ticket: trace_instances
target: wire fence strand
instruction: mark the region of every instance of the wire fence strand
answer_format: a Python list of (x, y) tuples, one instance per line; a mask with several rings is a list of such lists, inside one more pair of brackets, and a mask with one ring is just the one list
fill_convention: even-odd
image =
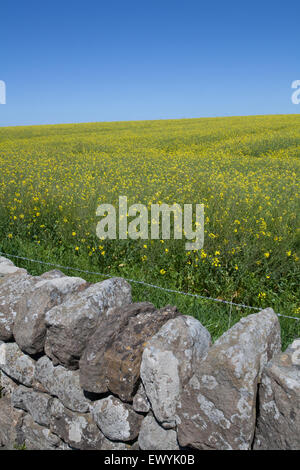
[[(263, 310), (260, 308), (251, 306), (244, 304), (234, 302), (202, 295), (179, 291), (177, 290), (155, 285), (144, 281), (139, 281), (135, 279), (123, 278), (130, 283), (137, 284), (175, 294), (187, 296), (204, 300), (217, 302), (237, 307), (255, 310), (258, 311)], [(19, 259), (25, 261), (36, 263), (43, 265), (54, 267), (59, 269), (70, 270), (86, 274), (109, 278), (117, 277), (114, 275), (112, 275), (93, 271), (85, 270), (78, 268), (67, 266), (57, 264), (40, 260), (37, 260), (17, 255), (8, 254), (0, 251), (0, 255), (5, 257), (9, 257)], [(292, 319), (298, 321), (300, 320), (299, 318), (278, 313), (277, 312), (277, 316)]]

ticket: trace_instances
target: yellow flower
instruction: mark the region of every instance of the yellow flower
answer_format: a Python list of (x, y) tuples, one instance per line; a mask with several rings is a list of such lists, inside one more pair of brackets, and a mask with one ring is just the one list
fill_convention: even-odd
[(163, 269), (161, 269), (160, 272), (161, 275), (163, 275), (167, 272)]
[(212, 261), (212, 265), (216, 267), (217, 267), (221, 266), (220, 262), (218, 258), (214, 258)]
[(266, 293), (265, 292), (261, 292), (258, 294), (258, 298), (261, 299), (265, 298), (266, 297)]

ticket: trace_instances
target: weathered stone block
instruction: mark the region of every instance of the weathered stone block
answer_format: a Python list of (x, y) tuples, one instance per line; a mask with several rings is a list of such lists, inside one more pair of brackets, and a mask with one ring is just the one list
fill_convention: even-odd
[(18, 383), (12, 379), (6, 374), (2, 371), (0, 371), (0, 397), (7, 396), (7, 397), (11, 397), (12, 392), (18, 387)]
[(263, 367), (281, 350), (280, 329), (278, 318), (272, 309), (266, 309), (257, 314), (251, 315), (243, 319), (220, 337), (208, 351), (206, 358), (202, 361), (183, 391), (178, 409), (178, 437), (180, 445), (203, 449), (250, 449), (252, 444), (255, 426), (257, 385), (260, 380)]
[(22, 274), (26, 274), (27, 272), (25, 269), (16, 267), (12, 264), (4, 262), (3, 262), (1, 263), (0, 264), (0, 279), (16, 273)]
[(21, 349), (25, 352), (33, 355), (43, 352), (44, 348), (46, 332), (45, 314), (52, 308), (62, 303), (67, 297), (76, 292), (84, 290), (88, 284), (83, 279), (75, 277), (60, 276), (54, 278), (46, 279), (42, 279), (35, 283), (31, 290), (24, 294), (19, 303), (17, 314), (14, 321), (13, 334), (16, 341)]
[(114, 441), (133, 441), (138, 435), (143, 416), (136, 413), (131, 406), (121, 401), (117, 398), (113, 396), (108, 397), (97, 401), (91, 406), (91, 413), (95, 422), (106, 437)]
[(34, 422), (33, 418), (28, 414), (24, 417), (21, 429), (23, 439), (23, 443), (27, 450), (69, 450), (70, 448), (67, 444), (62, 441), (58, 436), (52, 433), (49, 429)]
[(14, 266), (14, 263), (9, 259), (2, 256), (0, 256), (0, 264), (6, 264), (4, 265)]
[(50, 411), (53, 398), (46, 394), (37, 392), (29, 388), (22, 386), (18, 386), (13, 392), (11, 396), (11, 400), (12, 406), (23, 410), (29, 412), (35, 422), (41, 425), (49, 427), (50, 423), (50, 418), (51, 414)]
[(176, 431), (172, 429), (164, 429), (155, 419), (151, 412), (144, 419), (142, 423), (138, 439), (139, 447), (143, 450), (178, 450), (179, 448)]
[(257, 425), (255, 435), (254, 450), (300, 450), (300, 365), (297, 360), (300, 356), (300, 339), (298, 339), (284, 352), (273, 358), (265, 367), (262, 376), (261, 383), (259, 387), (259, 405)]
[(5, 343), (0, 341), (0, 368), (3, 372), (16, 381), (29, 387), (32, 386), (35, 370), (35, 366), (36, 362), (30, 357), (22, 352), (16, 343)]
[(136, 303), (119, 308), (111, 309), (101, 319), (95, 332), (91, 337), (80, 361), (80, 379), (82, 387), (89, 392), (100, 393), (105, 393), (109, 391), (118, 396), (125, 401), (131, 402), (139, 384), (141, 359), (145, 345), (166, 321), (179, 315), (178, 309), (169, 306), (157, 311), (151, 303)]
[(142, 382), (140, 384), (136, 394), (133, 399), (133, 409), (138, 412), (143, 413), (147, 413), (150, 409), (151, 406), (147, 396)]
[(22, 444), (23, 437), (22, 436), (21, 429), (24, 413), (23, 411), (17, 410), (11, 406), (11, 402), (9, 397), (2, 397), (0, 400), (0, 448), (3, 447), (10, 450)]
[[(17, 312), (18, 304), (26, 291), (30, 290), (35, 281), (35, 278), (27, 274), (26, 270), (19, 270), (17, 267), (17, 272), (0, 278), (0, 340), (7, 341), (11, 340), (13, 337), (13, 326)], [(0, 268), (5, 267), (10, 268), (11, 266), (1, 263)]]
[(151, 404), (152, 410), (156, 418), (164, 428), (171, 428), (176, 426), (176, 412), (180, 399), (182, 389), (187, 383), (206, 354), (211, 344), (211, 338), (209, 333), (198, 320), (187, 316), (180, 316), (176, 318), (168, 321), (148, 342), (143, 352), (141, 368), (141, 378), (145, 388), (146, 394)]
[(85, 397), (79, 381), (79, 371), (74, 371), (68, 370), (61, 366), (54, 366), (49, 358), (44, 356), (36, 362), (35, 380), (40, 383), (49, 394), (58, 398), (64, 405), (66, 407), (73, 411), (86, 412), (89, 410), (90, 401)]
[(103, 444), (105, 438), (94, 421), (89, 413), (76, 413), (69, 410), (62, 405), (59, 400), (54, 399), (51, 409), (51, 421), (50, 430), (73, 448), (83, 450), (100, 450)]
[(125, 305), (131, 302), (131, 287), (127, 282), (119, 278), (113, 278), (96, 284), (88, 288), (83, 292), (73, 295), (62, 304), (53, 308), (46, 313), (46, 318), (47, 332), (45, 350), (47, 355), (52, 359), (55, 364), (60, 364), (70, 369), (77, 369), (79, 360), (87, 344), (89, 337), (93, 334), (102, 315), (108, 308)]

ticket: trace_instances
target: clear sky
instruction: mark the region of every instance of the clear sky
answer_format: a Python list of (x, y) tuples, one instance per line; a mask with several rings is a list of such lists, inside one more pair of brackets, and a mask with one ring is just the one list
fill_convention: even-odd
[(300, 105), (291, 104), (292, 82), (300, 79), (300, 4), (295, 1), (262, 1), (140, 0), (80, 1), (73, 0), (19, 1), (9, 0), (0, 4), (0, 79), (7, 83), (7, 105), (0, 105), (0, 126), (57, 123), (182, 118), (239, 115), (300, 113)]

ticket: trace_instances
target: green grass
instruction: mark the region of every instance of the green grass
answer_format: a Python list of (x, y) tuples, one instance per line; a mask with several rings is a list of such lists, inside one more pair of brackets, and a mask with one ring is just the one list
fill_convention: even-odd
[[(257, 312), (249, 309), (216, 302), (168, 292), (139, 284), (131, 283), (132, 288), (133, 302), (147, 301), (153, 303), (158, 309), (167, 305), (176, 305), (179, 311), (185, 315), (190, 315), (198, 319), (209, 331), (214, 341), (243, 317)], [(67, 255), (59, 255), (50, 252), (48, 247), (44, 252), (40, 248), (38, 259), (46, 260), (53, 263), (58, 262), (61, 266), (72, 267), (99, 272), (99, 266), (95, 265), (91, 265), (90, 258), (73, 258)], [(300, 337), (300, 321), (279, 317), (281, 327), (282, 345), (283, 350), (296, 338)], [(33, 275), (40, 275), (45, 272), (55, 268), (51, 266), (45, 266), (41, 264), (23, 260), (18, 260), (11, 258), (15, 264), (26, 269)], [(104, 280), (105, 277), (90, 274), (80, 273), (75, 270), (71, 270), (61, 269), (66, 275), (83, 277), (86, 281), (95, 283)], [(37, 255), (36, 249), (27, 244), (22, 246), (23, 256), (31, 258)], [(127, 274), (116, 272), (115, 275), (126, 277), (133, 279), (140, 280), (137, 270), (132, 269)], [(271, 305), (275, 312), (279, 312), (282, 308), (282, 302), (279, 296), (278, 301), (274, 297), (274, 301)], [(158, 286), (164, 283), (157, 281)], [(229, 300), (236, 301), (236, 298), (228, 299)], [(164, 287), (169, 287), (166, 283)]]
[[(300, 318), (299, 295), (300, 278), (299, 263), (300, 233), (299, 229), (300, 115), (284, 116), (263, 116), (163, 121), (83, 124), (73, 125), (0, 128), (0, 251), (68, 266), (144, 281), (164, 287), (262, 308), (270, 306), (278, 313)], [(116, 203), (120, 195), (128, 196), (129, 204), (140, 202), (148, 206), (152, 203), (203, 203), (205, 207), (205, 242), (202, 252), (186, 252), (182, 241), (100, 241), (95, 234), (97, 219), (94, 212), (100, 203)], [(133, 284), (134, 300), (149, 300), (159, 307), (169, 303), (177, 305), (181, 313), (195, 316), (207, 327), (215, 339), (242, 317), (253, 311), (179, 295)], [(280, 318), (284, 346), (300, 335), (300, 321)], [(17, 262), (33, 274), (39, 274), (48, 268), (31, 263)], [(102, 280), (94, 276), (82, 276), (93, 282)]]

